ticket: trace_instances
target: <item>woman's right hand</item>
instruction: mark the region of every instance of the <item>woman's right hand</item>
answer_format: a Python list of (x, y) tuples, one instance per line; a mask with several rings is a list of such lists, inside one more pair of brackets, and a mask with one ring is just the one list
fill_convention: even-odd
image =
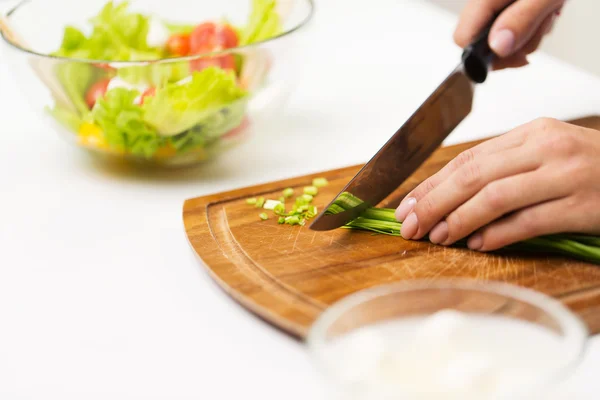
[(489, 41), (490, 47), (498, 57), (493, 65), (494, 69), (514, 68), (528, 65), (527, 55), (535, 51), (541, 43), (544, 36), (550, 32), (555, 19), (559, 14), (566, 0), (469, 0), (460, 17), (459, 22), (454, 34), (454, 39), (457, 44), (464, 48), (472, 42), (496, 14), (510, 3), (515, 2), (506, 8), (497, 19), (490, 30)]

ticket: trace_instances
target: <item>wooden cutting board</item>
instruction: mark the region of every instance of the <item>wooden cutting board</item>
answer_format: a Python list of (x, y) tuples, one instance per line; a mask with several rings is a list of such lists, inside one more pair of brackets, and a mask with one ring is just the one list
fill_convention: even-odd
[[(188, 200), (184, 204), (183, 219), (189, 242), (207, 270), (221, 287), (241, 304), (270, 323), (299, 338), (304, 338), (311, 324), (328, 305), (353, 292), (377, 285), (401, 280), (464, 277), (508, 282), (535, 289), (560, 299), (585, 320), (593, 333), (600, 333), (600, 266), (553, 256), (524, 256), (516, 254), (483, 254), (463, 249), (448, 248), (423, 242), (406, 241), (401, 238), (343, 229), (325, 232), (315, 232), (306, 227), (279, 225), (273, 216), (262, 222), (257, 215), (262, 211), (246, 204), (245, 200), (250, 197), (278, 198), (285, 187), (295, 187), (298, 193), (316, 177), (325, 176), (331, 184), (322, 190), (313, 203), (322, 210), (357, 172), (360, 165)], [(437, 150), (416, 173), (380, 205), (395, 208), (400, 200), (419, 183), (436, 172), (458, 154), (479, 142), (472, 142)], [(600, 117), (588, 117), (571, 122), (600, 130)]]

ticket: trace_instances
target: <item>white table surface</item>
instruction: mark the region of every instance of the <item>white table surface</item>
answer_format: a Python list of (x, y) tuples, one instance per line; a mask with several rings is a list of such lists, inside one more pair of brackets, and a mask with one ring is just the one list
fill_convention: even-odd
[[(305, 38), (310, 47), (305, 58), (306, 68), (285, 117), (262, 129), (261, 136), (198, 171), (148, 173), (100, 166), (56, 136), (28, 106), (4, 63), (0, 63), (0, 205), (0, 399), (25, 399), (216, 399), (251, 398), (299, 400), (320, 398), (322, 391), (304, 346), (265, 324), (228, 298), (204, 272), (188, 246), (181, 222), (181, 206), (187, 198), (366, 161), (457, 63), (460, 52), (450, 40), (456, 17), (419, 0), (381, 0), (368, 4), (357, 0), (330, 0), (319, 2), (316, 17)], [(478, 89), (473, 113), (446, 141), (456, 143), (497, 133), (540, 116), (564, 118), (600, 113), (600, 80), (539, 53), (525, 70), (493, 73), (487, 83)], [(594, 338), (581, 368), (556, 392), (566, 399), (592, 399), (599, 386), (596, 372), (600, 366), (600, 339)]]

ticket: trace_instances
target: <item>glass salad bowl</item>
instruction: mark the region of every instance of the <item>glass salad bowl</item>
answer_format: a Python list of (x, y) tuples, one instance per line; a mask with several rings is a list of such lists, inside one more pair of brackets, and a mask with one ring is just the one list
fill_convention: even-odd
[(91, 152), (147, 164), (178, 166), (198, 163), (212, 159), (247, 138), (255, 120), (271, 115), (290, 94), (298, 65), (296, 59), (299, 49), (298, 32), (310, 21), (314, 6), (312, 0), (133, 0), (128, 2), (100, 0), (23, 0), (12, 6), (0, 19), (0, 32), (3, 39), (3, 58), (9, 63), (16, 79), (33, 107), (44, 113), (55, 129), (70, 141)]
[(557, 384), (568, 377), (580, 363), (585, 350), (589, 332), (583, 321), (571, 310), (557, 300), (542, 293), (512, 284), (463, 279), (447, 280), (416, 280), (386, 284), (366, 289), (343, 298), (324, 311), (310, 329), (307, 342), (316, 365), (323, 374), (332, 399), (373, 400), (518, 400), (541, 399), (554, 390)]

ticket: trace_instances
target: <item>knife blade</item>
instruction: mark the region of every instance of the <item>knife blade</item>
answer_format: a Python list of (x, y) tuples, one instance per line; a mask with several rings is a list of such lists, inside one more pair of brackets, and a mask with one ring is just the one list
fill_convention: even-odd
[[(486, 79), (494, 54), (488, 46), (488, 35), (494, 21), (501, 12), (498, 12), (492, 21), (463, 53), (459, 64), (372, 158), (317, 217), (309, 227), (314, 231), (324, 231), (338, 228), (357, 218), (367, 207), (374, 207), (400, 186), (442, 143), (445, 139), (471, 112), (476, 84), (483, 83)], [(327, 213), (328, 208), (339, 200), (341, 196), (348, 193), (360, 199), (362, 203), (338, 214)]]

